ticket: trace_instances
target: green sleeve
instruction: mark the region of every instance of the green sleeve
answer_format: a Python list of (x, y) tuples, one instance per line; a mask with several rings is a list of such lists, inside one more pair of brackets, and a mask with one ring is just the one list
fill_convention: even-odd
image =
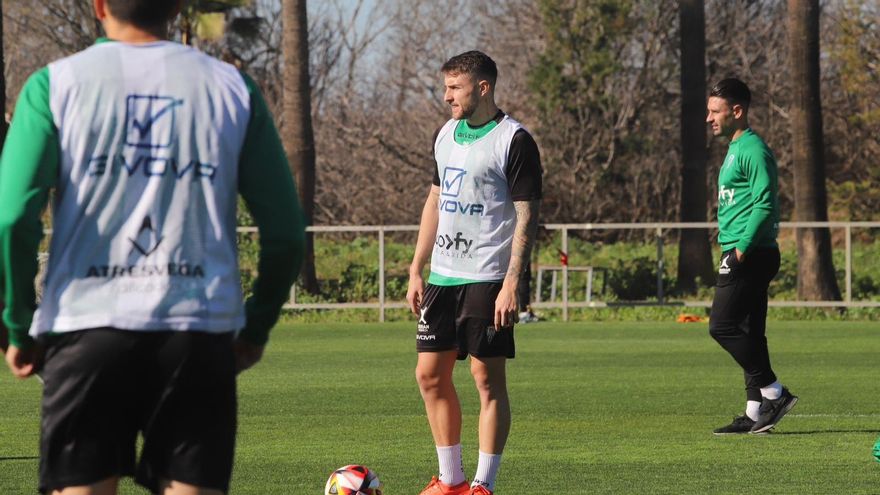
[(10, 343), (23, 349), (34, 344), (28, 333), (36, 306), (34, 280), (38, 269), (37, 254), (43, 230), (40, 216), (48, 200), (49, 190), (56, 185), (59, 159), (59, 141), (49, 105), (49, 74), (47, 67), (31, 75), (21, 91), (0, 159), (0, 290), (5, 299), (6, 308), (3, 313), (3, 321), (8, 328)]
[(303, 259), (305, 238), (303, 217), (295, 185), (282, 144), (269, 111), (255, 82), (246, 75), (242, 74), (250, 92), (251, 102), (251, 115), (240, 159), (238, 180), (239, 190), (253, 217), (259, 231), (259, 244), (258, 275), (254, 283), (252, 296), (246, 302), (246, 325), (239, 336), (252, 343), (262, 345), (267, 342), (269, 331), (276, 322), (282, 307), (289, 297), (289, 291), (298, 274)]
[(750, 153), (744, 158), (751, 196), (753, 200), (746, 228), (735, 247), (744, 253), (748, 253), (751, 248), (764, 237), (771, 228), (773, 223), (773, 214), (776, 198), (775, 181), (771, 175), (775, 169), (775, 162), (769, 150), (763, 149), (758, 152)]

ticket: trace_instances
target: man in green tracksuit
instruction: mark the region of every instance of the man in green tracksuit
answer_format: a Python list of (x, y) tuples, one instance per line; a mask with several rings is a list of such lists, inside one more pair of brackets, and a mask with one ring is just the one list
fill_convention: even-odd
[[(0, 291), (5, 297), (3, 320), (9, 329), (8, 368), (20, 379), (41, 371), (44, 381), (40, 445), (40, 492), (58, 494), (114, 494), (120, 477), (133, 476), (153, 494), (219, 495), (228, 491), (233, 463), (236, 427), (236, 374), (258, 363), (299, 268), (304, 247), (304, 222), (284, 151), (267, 106), (254, 82), (234, 67), (165, 38), (169, 24), (181, 7), (181, 0), (94, 0), (94, 10), (108, 35), (90, 48), (51, 63), (31, 76), (21, 91), (0, 162)], [(247, 304), (242, 299), (236, 242), (236, 208), (241, 193), (260, 231), (259, 275)], [(36, 256), (42, 232), (40, 217), (52, 189), (52, 236), (41, 302), (35, 305)]]
[(772, 369), (765, 335), (769, 284), (778, 271), (780, 264), (780, 255), (776, 239), (778, 232), (779, 213), (777, 193), (777, 165), (772, 152), (763, 140), (749, 127), (748, 112), (751, 96), (750, 90), (741, 80), (730, 78), (721, 81), (713, 87), (707, 104), (708, 112), (706, 122), (710, 124), (714, 135), (730, 139), (729, 149), (719, 173), (718, 200), (719, 242), (722, 248), (715, 294), (710, 317), (710, 334), (736, 361), (744, 371), (747, 398), (745, 414), (734, 418), (732, 423), (714, 430), (714, 434), (761, 433), (771, 430), (798, 401), (778, 380)]

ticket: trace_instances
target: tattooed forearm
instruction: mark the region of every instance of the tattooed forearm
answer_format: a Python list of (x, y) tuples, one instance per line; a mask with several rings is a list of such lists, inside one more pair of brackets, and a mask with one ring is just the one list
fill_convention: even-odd
[(539, 214), (540, 200), (534, 200), (530, 201), (513, 201), (516, 214), (516, 224), (513, 239), (511, 257), (506, 277), (514, 280), (518, 280), (521, 273), (530, 257), (531, 251), (535, 241)]

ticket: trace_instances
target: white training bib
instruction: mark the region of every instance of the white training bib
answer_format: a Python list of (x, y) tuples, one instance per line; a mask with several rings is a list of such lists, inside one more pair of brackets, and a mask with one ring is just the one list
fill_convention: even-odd
[(453, 136), (458, 120), (450, 120), (439, 131), (434, 147), (440, 181), (439, 220), (437, 234), (431, 260), (431, 271), (439, 275), (478, 281), (498, 281), (505, 277), (510, 259), (516, 216), (505, 171), (511, 142), (516, 132), (522, 128), (521, 124), (505, 115), (497, 126), (480, 139), (466, 145), (456, 143)]
[(61, 145), (49, 264), (41, 304), (34, 317), (30, 335), (108, 326), (131, 330), (196, 330), (224, 332), (241, 329), (245, 323), (236, 252), (236, 221), (238, 162), (250, 116), (250, 98), (246, 83), (237, 69), (183, 45), (166, 41), (136, 45), (107, 41), (49, 65), (50, 108)]

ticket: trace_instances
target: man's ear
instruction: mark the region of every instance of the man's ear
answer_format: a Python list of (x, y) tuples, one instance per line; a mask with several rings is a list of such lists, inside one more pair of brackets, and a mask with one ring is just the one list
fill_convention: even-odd
[(93, 6), (95, 13), (96, 18), (100, 21), (104, 21), (107, 16), (107, 11), (106, 4), (105, 0), (93, 0)]
[(490, 92), (492, 88), (490, 83), (486, 80), (480, 80), (478, 84), (478, 85), (480, 89), (480, 95), (482, 96), (486, 96)]
[(745, 112), (745, 108), (743, 105), (739, 104), (734, 104), (732, 108), (733, 115), (735, 119), (741, 119), (743, 116)]

